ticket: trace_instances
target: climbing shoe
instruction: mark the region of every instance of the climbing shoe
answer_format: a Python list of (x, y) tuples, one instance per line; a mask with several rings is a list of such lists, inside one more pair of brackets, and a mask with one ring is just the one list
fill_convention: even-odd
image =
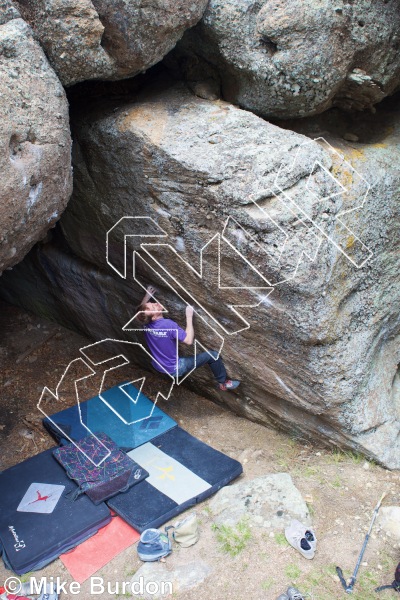
[(143, 561), (150, 562), (157, 561), (171, 553), (172, 547), (171, 542), (166, 534), (162, 533), (156, 529), (151, 528), (142, 532), (138, 545), (137, 550), (139, 558)]
[(236, 380), (227, 379), (224, 383), (219, 383), (219, 389), (222, 391), (226, 391), (235, 389), (240, 385), (240, 381)]

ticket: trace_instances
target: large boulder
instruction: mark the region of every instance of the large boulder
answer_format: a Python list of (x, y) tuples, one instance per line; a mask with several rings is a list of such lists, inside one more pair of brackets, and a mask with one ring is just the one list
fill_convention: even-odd
[(91, 79), (119, 79), (135, 75), (146, 70), (159, 61), (171, 50), (186, 30), (198, 22), (207, 4), (207, 0), (159, 0), (148, 5), (132, 0), (16, 0), (22, 15), (32, 26), (52, 65), (64, 85), (69, 86), (80, 81)]
[[(30, 259), (6, 275), (1, 297), (31, 307), (99, 339), (106, 337), (140, 339), (140, 334), (120, 330), (132, 316), (143, 292), (139, 286), (153, 281), (174, 318), (182, 321), (184, 300), (196, 305), (195, 328), (201, 342), (211, 348), (224, 341), (223, 353), (230, 373), (243, 380), (237, 394), (216, 392), (206, 368), (187, 378), (187, 384), (249, 418), (327, 443), (360, 450), (391, 468), (400, 468), (398, 367), (399, 361), (399, 175), (398, 168), (399, 113), (394, 111), (376, 143), (369, 143), (370, 124), (366, 123), (366, 143), (353, 145), (331, 137), (333, 146), (278, 127), (222, 101), (205, 101), (189, 94), (182, 84), (164, 89), (148, 90), (133, 103), (116, 100), (74, 112), (74, 194), (60, 223), (64, 237), (62, 243), (37, 246)], [(132, 274), (132, 249), (136, 249), (134, 281)]]
[(48, 62), (39, 44), (34, 39), (31, 30), (8, 0), (1, 0), (0, 5), (0, 79), (1, 83), (0, 106), (1, 119), (0, 124), (0, 166), (1, 176), (0, 199), (0, 272), (20, 261), (36, 242), (41, 239), (59, 218), (72, 192), (71, 143), (69, 124), (68, 105), (63, 87)]
[(299, 0), (210, 0), (202, 20), (196, 27), (186, 33), (169, 63), (186, 78), (193, 90), (201, 96), (216, 92), (221, 86), (223, 98), (267, 118), (301, 117), (322, 112), (332, 106), (361, 110), (371, 107), (398, 88), (400, 81), (400, 56), (399, 52), (400, 4), (398, 0), (359, 0), (335, 3), (330, 0), (307, 2)]

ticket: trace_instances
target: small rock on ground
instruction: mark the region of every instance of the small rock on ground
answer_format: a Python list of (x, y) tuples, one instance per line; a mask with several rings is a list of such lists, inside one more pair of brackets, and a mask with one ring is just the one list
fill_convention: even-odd
[(212, 570), (208, 564), (200, 560), (198, 561), (175, 566), (172, 570), (168, 569), (166, 564), (162, 563), (145, 563), (135, 574), (131, 581), (132, 588), (133, 592), (138, 592), (140, 587), (141, 598), (155, 600), (159, 598), (165, 598), (173, 594), (183, 592), (193, 588), (200, 584), (211, 574)]
[(385, 533), (390, 535), (396, 538), (396, 540), (400, 542), (400, 506), (388, 506), (386, 507), (381, 507), (380, 512), (378, 516), (378, 525)]
[(221, 489), (209, 505), (217, 523), (222, 523), (234, 525), (244, 517), (249, 519), (249, 525), (262, 526), (267, 528), (280, 529), (290, 524), (291, 519), (297, 519), (306, 524), (311, 524), (309, 511), (306, 504), (299, 491), (295, 486), (290, 475), (286, 473), (278, 473), (259, 477), (250, 481), (232, 485)]

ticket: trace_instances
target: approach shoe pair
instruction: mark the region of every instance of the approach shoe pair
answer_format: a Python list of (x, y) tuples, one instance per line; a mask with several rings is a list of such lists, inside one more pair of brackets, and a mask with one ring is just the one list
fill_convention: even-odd
[(278, 600), (305, 600), (304, 596), (301, 594), (299, 590), (293, 587), (289, 587), (286, 592), (286, 593), (281, 594), (277, 599)]
[(223, 391), (227, 391), (235, 389), (240, 385), (240, 381), (236, 380), (227, 379), (224, 383), (219, 383), (219, 390)]
[(138, 545), (137, 550), (139, 558), (143, 561), (150, 562), (157, 561), (170, 554), (172, 550), (172, 544), (167, 534), (162, 533), (156, 529), (150, 528), (142, 532)]
[(307, 559), (313, 559), (315, 554), (317, 541), (314, 530), (311, 528), (304, 525), (297, 520), (292, 520), (291, 524), (285, 529), (285, 536), (290, 545), (297, 550)]

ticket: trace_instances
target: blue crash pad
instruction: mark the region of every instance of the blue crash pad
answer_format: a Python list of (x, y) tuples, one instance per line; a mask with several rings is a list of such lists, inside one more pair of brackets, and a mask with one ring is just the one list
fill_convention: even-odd
[[(129, 451), (145, 443), (176, 426), (176, 422), (167, 415), (133, 385), (129, 383), (123, 383), (102, 393), (104, 399), (109, 406), (98, 396), (74, 406), (49, 416), (43, 420), (43, 424), (59, 443), (64, 443), (70, 440), (76, 441), (88, 435), (88, 430), (82, 424), (86, 425), (92, 432), (97, 431), (107, 434), (122, 450)], [(132, 401), (127, 395), (128, 394), (137, 401)]]

